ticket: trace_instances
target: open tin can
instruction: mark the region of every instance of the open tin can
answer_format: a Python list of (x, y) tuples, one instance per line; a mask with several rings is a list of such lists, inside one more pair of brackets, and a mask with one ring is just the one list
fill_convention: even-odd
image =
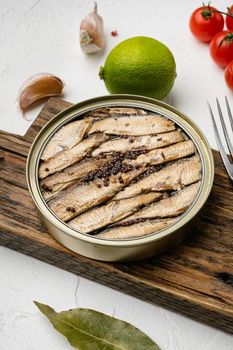
[[(205, 137), (199, 128), (185, 115), (174, 108), (163, 102), (144, 97), (131, 95), (109, 95), (111, 96), (100, 97), (85, 101), (72, 106), (61, 112), (45, 125), (36, 138), (32, 146), (28, 156), (27, 167), (27, 180), (30, 193), (35, 204), (38, 210), (42, 221), (47, 228), (49, 232), (55, 239), (68, 248), (82, 255), (93, 259), (105, 261), (127, 261), (138, 260), (161, 254), (167, 250), (179, 244), (184, 238), (194, 227), (197, 216), (203, 207), (210, 193), (213, 184), (214, 174), (214, 165), (212, 153), (209, 145)], [(38, 177), (38, 169), (42, 153), (51, 137), (64, 125), (74, 120), (81, 118), (87, 113), (98, 108), (108, 108), (111, 107), (125, 107), (140, 108), (163, 116), (173, 121), (194, 143), (199, 154), (202, 167), (202, 175), (200, 189), (193, 203), (175, 223), (160, 231), (149, 235), (136, 238), (116, 240), (105, 239), (78, 232), (70, 227), (56, 216), (50, 209), (43, 198), (40, 189)]]

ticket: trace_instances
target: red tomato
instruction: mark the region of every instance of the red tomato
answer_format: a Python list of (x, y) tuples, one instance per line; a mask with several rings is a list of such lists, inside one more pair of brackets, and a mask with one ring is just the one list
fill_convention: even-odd
[[(226, 16), (226, 25), (229, 30), (233, 30), (233, 17), (229, 16)], [(228, 13), (232, 14), (233, 16), (233, 5), (229, 8), (228, 9)]]
[(225, 70), (225, 74), (224, 75), (226, 83), (229, 88), (229, 89), (233, 91), (233, 59), (227, 66)]
[(203, 42), (210, 42), (213, 37), (224, 28), (224, 19), (221, 13), (211, 11), (219, 11), (214, 8), (214, 7), (202, 5), (204, 6), (195, 10), (192, 14), (190, 18), (189, 26), (192, 33), (197, 39)]
[(210, 53), (212, 58), (215, 62), (215, 63), (221, 67), (225, 68), (230, 61), (233, 60), (233, 32), (231, 31), (223, 31), (215, 35), (210, 44)]

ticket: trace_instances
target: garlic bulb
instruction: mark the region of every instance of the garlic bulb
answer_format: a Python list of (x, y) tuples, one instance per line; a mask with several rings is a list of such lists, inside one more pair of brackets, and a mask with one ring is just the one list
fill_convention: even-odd
[(40, 73), (30, 77), (30, 78), (25, 81), (20, 90), (18, 98), (20, 108), (23, 112), (30, 106), (39, 100), (48, 97), (61, 95), (64, 84), (60, 78), (51, 74), (47, 73)]
[(95, 1), (95, 5), (93, 11), (84, 18), (81, 23), (80, 28), (80, 45), (84, 53), (95, 53), (103, 49), (105, 44), (104, 34), (103, 27), (103, 21), (102, 17), (98, 15), (97, 10), (97, 4)]

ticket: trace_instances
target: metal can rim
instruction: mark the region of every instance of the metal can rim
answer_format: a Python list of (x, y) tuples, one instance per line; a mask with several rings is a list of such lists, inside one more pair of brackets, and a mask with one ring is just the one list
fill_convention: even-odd
[[(204, 205), (211, 191), (214, 179), (214, 162), (211, 149), (207, 140), (200, 128), (184, 113), (164, 102), (143, 96), (133, 95), (117, 95), (102, 96), (84, 101), (73, 105), (62, 111), (52, 118), (42, 129), (35, 138), (28, 155), (26, 170), (26, 174), (28, 186), (31, 195), (36, 206), (42, 215), (66, 234), (95, 245), (108, 247), (131, 247), (147, 245), (164, 238), (175, 231), (180, 229), (198, 214), (198, 213)], [(46, 204), (39, 190), (38, 177), (38, 167), (40, 158), (44, 145), (48, 140), (61, 126), (82, 115), (86, 112), (99, 107), (109, 107), (112, 106), (129, 106), (142, 108), (158, 112), (162, 112), (162, 114), (172, 120), (185, 131), (194, 142), (201, 158), (202, 166), (202, 181), (198, 196), (191, 206), (177, 222), (156, 233), (153, 233), (147, 236), (128, 239), (114, 240), (105, 239), (81, 233), (72, 229), (58, 218), (51, 211)]]

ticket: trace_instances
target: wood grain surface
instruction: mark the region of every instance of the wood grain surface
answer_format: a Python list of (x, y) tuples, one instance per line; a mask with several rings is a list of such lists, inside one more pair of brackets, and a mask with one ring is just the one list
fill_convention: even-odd
[(216, 169), (214, 186), (205, 210), (202, 214), (200, 226), (192, 232), (187, 240), (170, 252), (162, 256), (135, 263), (105, 263), (89, 259), (72, 252), (54, 240), (47, 232), (41, 223), (27, 189), (25, 174), (26, 157), (33, 140), (43, 125), (57, 113), (70, 105), (69, 103), (53, 97), (46, 104), (38, 117), (23, 137), (3, 132), (0, 132), (0, 244), (74, 273), (116, 289), (146, 301), (157, 304), (218, 328), (233, 333), (233, 187), (224, 169), (218, 152), (213, 151)]

